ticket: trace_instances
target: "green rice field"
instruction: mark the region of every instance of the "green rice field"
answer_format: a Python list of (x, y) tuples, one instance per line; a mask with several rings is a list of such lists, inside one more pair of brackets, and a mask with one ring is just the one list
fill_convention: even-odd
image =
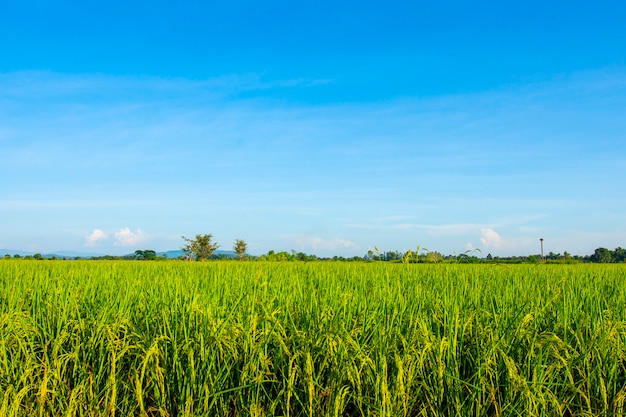
[(206, 262), (74, 261), (30, 261), (0, 260), (0, 416), (621, 416), (626, 415), (626, 265), (575, 264), (571, 265), (424, 264), (224, 261)]

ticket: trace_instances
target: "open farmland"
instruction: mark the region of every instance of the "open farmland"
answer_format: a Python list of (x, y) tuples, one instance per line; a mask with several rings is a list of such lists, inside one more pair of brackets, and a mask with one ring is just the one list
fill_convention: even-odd
[(626, 265), (439, 265), (372, 263), (172, 262), (38, 261), (0, 260), (0, 416), (409, 416), (626, 415)]

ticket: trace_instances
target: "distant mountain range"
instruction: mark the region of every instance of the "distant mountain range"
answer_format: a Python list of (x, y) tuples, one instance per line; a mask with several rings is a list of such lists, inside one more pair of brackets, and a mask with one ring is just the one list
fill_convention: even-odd
[[(42, 254), (43, 257), (47, 258), (56, 257), (60, 258), (69, 257), (75, 257), (88, 258), (96, 256), (102, 256), (102, 254), (96, 253), (83, 252), (64, 250), (56, 251), (52, 253)], [(39, 252), (28, 251), (9, 249), (0, 249), (0, 257), (7, 254), (12, 256), (17, 255), (22, 256), (32, 256)]]
[[(106, 256), (106, 254), (98, 253), (73, 251), (67, 250), (61, 250), (50, 253), (42, 254), (43, 258), (50, 258), (54, 257), (59, 258), (78, 258), (76, 257), (84, 258), (99, 257)], [(0, 249), (0, 257), (4, 256), (6, 253), (12, 257), (15, 255), (23, 256), (32, 256), (39, 252), (8, 249)], [(170, 250), (168, 251), (157, 252), (158, 256), (165, 256), (170, 259), (175, 259), (184, 256), (184, 252), (181, 250)], [(237, 255), (232, 251), (217, 250), (213, 253), (217, 255), (230, 256), (234, 257)], [(134, 252), (130, 253), (122, 256), (132, 256)]]
[(57, 251), (51, 254), (47, 254), (43, 256), (47, 257), (51, 257), (53, 256), (60, 257), (84, 257), (101, 256), (101, 254), (95, 253), (73, 251), (64, 250), (60, 251)]

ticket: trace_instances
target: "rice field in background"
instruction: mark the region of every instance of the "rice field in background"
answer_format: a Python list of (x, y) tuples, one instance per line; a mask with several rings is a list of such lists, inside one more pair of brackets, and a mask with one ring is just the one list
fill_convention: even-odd
[(0, 416), (559, 416), (626, 415), (626, 265), (439, 265), (372, 263), (171, 262), (43, 261), (0, 260)]

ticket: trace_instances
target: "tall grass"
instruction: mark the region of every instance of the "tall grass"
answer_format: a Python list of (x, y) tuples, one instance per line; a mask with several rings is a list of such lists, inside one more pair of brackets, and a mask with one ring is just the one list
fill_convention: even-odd
[(626, 415), (626, 267), (618, 265), (430, 265), (373, 263), (165, 262), (81, 262), (0, 260), (0, 416), (17, 416), (492, 416), (543, 415), (547, 416)]

